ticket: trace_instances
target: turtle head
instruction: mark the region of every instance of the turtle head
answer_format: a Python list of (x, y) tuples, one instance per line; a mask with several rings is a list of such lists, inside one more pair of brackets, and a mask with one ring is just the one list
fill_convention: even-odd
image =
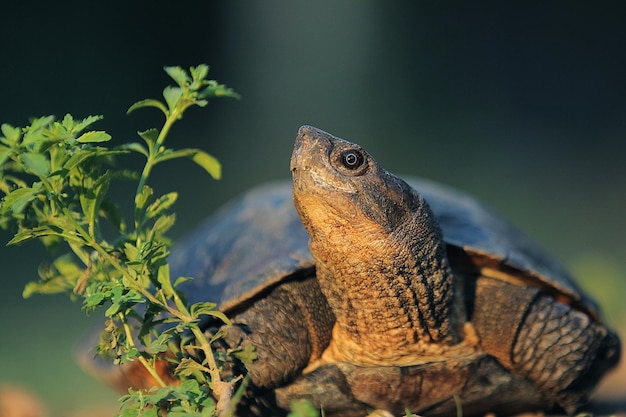
[[(351, 233), (366, 234), (371, 239), (375, 235), (388, 236), (399, 231), (404, 235), (406, 224), (417, 219), (429, 219), (433, 216), (424, 201), (406, 182), (384, 170), (361, 146), (335, 137), (325, 132), (309, 126), (304, 126), (299, 129), (291, 161), (291, 170), (293, 175), (294, 195), (296, 206), (306, 228), (312, 238), (321, 232), (326, 239), (328, 233), (333, 234), (338, 226), (351, 229)], [(431, 234), (433, 227), (422, 226), (421, 231)], [(439, 229), (433, 224), (435, 233)]]
[[(449, 317), (452, 300), (453, 286), (440, 229), (426, 201), (404, 181), (385, 170), (361, 147), (309, 126), (302, 126), (298, 133), (291, 161), (294, 203), (302, 221), (310, 237), (310, 249), (316, 261), (317, 275), (322, 289), (337, 317), (337, 324), (357, 343), (365, 343), (366, 334), (393, 334), (401, 340), (390, 341), (389, 350), (402, 350), (401, 343), (415, 343), (418, 339), (430, 342), (456, 339), (450, 328)], [(369, 320), (366, 328), (359, 328), (364, 322), (362, 315), (380, 318), (378, 325)]]

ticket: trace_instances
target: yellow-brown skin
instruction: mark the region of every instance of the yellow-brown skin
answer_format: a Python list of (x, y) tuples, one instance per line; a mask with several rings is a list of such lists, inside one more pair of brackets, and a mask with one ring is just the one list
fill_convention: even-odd
[[(310, 249), (316, 260), (316, 275), (337, 319), (330, 345), (311, 369), (320, 364), (345, 361), (356, 365), (412, 365), (442, 360), (451, 356), (473, 354), (476, 340), (470, 326), (466, 326), (461, 293), (455, 291), (454, 279), (447, 262), (440, 231), (428, 206), (422, 198), (404, 183), (385, 171), (363, 150), (348, 142), (338, 141), (330, 142), (325, 137), (302, 128), (292, 160), (295, 205), (310, 236)], [(353, 170), (344, 165), (345, 151), (358, 159), (360, 154), (364, 160)], [(378, 193), (385, 193), (386, 199), (377, 198)]]

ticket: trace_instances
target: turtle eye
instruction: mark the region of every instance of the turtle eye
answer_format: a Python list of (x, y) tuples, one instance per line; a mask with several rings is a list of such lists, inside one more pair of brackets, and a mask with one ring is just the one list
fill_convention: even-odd
[(345, 168), (350, 170), (354, 170), (362, 166), (364, 162), (364, 157), (362, 153), (357, 150), (351, 149), (353, 150), (348, 150), (341, 153), (341, 161)]

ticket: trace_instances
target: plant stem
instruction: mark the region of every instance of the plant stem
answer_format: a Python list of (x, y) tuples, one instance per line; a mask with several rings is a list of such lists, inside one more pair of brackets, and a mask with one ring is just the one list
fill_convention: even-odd
[(216, 408), (219, 416), (222, 417), (227, 417), (230, 407), (230, 402), (232, 394), (232, 384), (222, 380), (212, 349), (205, 335), (196, 324), (191, 326), (192, 333), (198, 342), (199, 342), (200, 348), (203, 352), (207, 363), (211, 380), (211, 388), (217, 400)]
[[(168, 386), (162, 379), (154, 367), (141, 355), (137, 356), (139, 361), (160, 386), (161, 387)], [(126, 337), (127, 343), (130, 348), (136, 348), (130, 327), (127, 322), (126, 317), (123, 313), (118, 313), (118, 316), (123, 325), (124, 330)]]
[(154, 144), (149, 144), (149, 155), (142, 171), (136, 191), (136, 197), (140, 194), (144, 187), (155, 163), (156, 157), (160, 152), (162, 145), (172, 126), (178, 118), (181, 112), (174, 109), (174, 111), (167, 114), (165, 121)]

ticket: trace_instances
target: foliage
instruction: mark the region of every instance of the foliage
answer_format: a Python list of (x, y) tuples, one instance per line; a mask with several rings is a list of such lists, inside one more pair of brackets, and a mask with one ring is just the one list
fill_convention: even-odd
[[(104, 146), (112, 137), (104, 131), (90, 129), (102, 118), (96, 115), (77, 120), (69, 114), (59, 121), (51, 116), (34, 119), (24, 129), (2, 124), (0, 140), (0, 190), (4, 195), (0, 205), (0, 227), (16, 230), (9, 244), (17, 244), (38, 238), (50, 249), (65, 245), (70, 249), (48, 265), (40, 268), (40, 280), (26, 285), (24, 296), (64, 292), (75, 298), (81, 298), (84, 310), (91, 312), (103, 306), (107, 321), (99, 351), (113, 356), (116, 364), (139, 361), (158, 383), (158, 387), (145, 391), (131, 391), (122, 400), (121, 416), (140, 415), (225, 415), (232, 409), (231, 396), (236, 378), (226, 381), (220, 374), (220, 363), (211, 350), (210, 341), (198, 326), (200, 316), (211, 315), (228, 324), (228, 319), (211, 304), (205, 302), (188, 305), (176, 287), (189, 277), (171, 277), (167, 261), (169, 242), (165, 235), (175, 222), (175, 216), (169, 212), (178, 197), (174, 191), (157, 197), (147, 182), (153, 167), (162, 162), (177, 158), (189, 158), (216, 179), (220, 178), (220, 164), (214, 157), (199, 149), (173, 149), (165, 147), (164, 142), (172, 126), (190, 106), (205, 106), (209, 98), (238, 97), (234, 91), (212, 80), (207, 80), (208, 66), (200, 65), (187, 71), (177, 67), (166, 67), (165, 71), (177, 84), (164, 88), (162, 101), (151, 99), (140, 101), (130, 107), (129, 112), (146, 107), (158, 108), (166, 118), (161, 128), (137, 132), (141, 141), (114, 147)], [(121, 179), (137, 181), (134, 203), (134, 215), (130, 227), (107, 194), (112, 182)], [(142, 173), (114, 168), (116, 156), (137, 152), (146, 158)], [(181, 385), (168, 386), (156, 370), (157, 358), (169, 360)], [(248, 352), (247, 359), (253, 359), (253, 353)], [(179, 337), (189, 333), (194, 337)]]

